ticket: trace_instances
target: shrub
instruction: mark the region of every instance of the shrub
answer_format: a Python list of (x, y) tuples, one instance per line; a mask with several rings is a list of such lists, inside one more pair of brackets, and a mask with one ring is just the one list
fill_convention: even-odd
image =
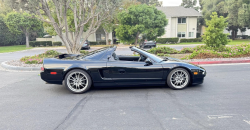
[(179, 52), (177, 50), (169, 47), (156, 47), (158, 48), (153, 48), (149, 50), (149, 52), (157, 55), (162, 53), (163, 54), (176, 54)]
[(218, 16), (216, 12), (213, 12), (211, 16), (211, 20), (206, 20), (206, 23), (208, 27), (207, 26), (206, 31), (202, 37), (203, 39), (203, 41), (207, 46), (216, 48), (221, 46), (225, 46), (229, 42), (228, 37), (227, 39), (228, 34), (224, 34), (223, 32), (226, 27), (227, 27), (228, 23), (226, 22), (226, 18), (222, 17), (224, 16), (218, 17)]
[(81, 54), (85, 54), (86, 55), (90, 53), (87, 51), (81, 50), (80, 52)]
[(153, 48), (148, 51), (159, 56), (165, 56), (169, 54), (180, 54), (193, 53), (182, 59), (193, 59), (212, 58), (230, 58), (245, 57), (249, 57), (250, 55), (250, 43), (248, 44), (243, 44), (232, 46), (221, 46), (217, 48), (206, 46), (205, 45), (197, 46), (193, 48), (184, 48), (180, 51), (177, 50), (169, 47), (163, 47)]
[(203, 40), (200, 38), (195, 38), (193, 39), (180, 39), (180, 43), (189, 42), (201, 42)]
[(164, 44), (167, 43), (177, 43), (179, 40), (179, 38), (159, 38), (155, 41), (158, 43)]
[(53, 46), (62, 46), (62, 42), (53, 42)]
[(45, 46), (52, 46), (52, 41), (30, 41), (30, 46), (34, 47), (38, 46), (36, 47)]
[(26, 64), (41, 64), (43, 63), (43, 59), (46, 58), (52, 58), (60, 54), (60, 53), (54, 50), (49, 50), (44, 53), (38, 55), (30, 56), (26, 56), (20, 59), (20, 61), (24, 62)]

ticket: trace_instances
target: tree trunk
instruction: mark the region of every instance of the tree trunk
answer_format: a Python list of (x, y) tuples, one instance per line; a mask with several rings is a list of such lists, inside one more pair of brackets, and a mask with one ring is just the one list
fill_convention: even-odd
[(235, 40), (236, 36), (236, 31), (234, 30), (232, 30), (232, 40)]
[(106, 45), (109, 45), (109, 32), (104, 29), (103, 29), (105, 33), (106, 41)]
[(26, 46), (28, 49), (29, 45), (29, 33), (27, 32), (25, 33), (26, 39)]
[(139, 32), (137, 32), (136, 39), (135, 38), (135, 43), (134, 43), (136, 47), (137, 45), (137, 44), (139, 36)]

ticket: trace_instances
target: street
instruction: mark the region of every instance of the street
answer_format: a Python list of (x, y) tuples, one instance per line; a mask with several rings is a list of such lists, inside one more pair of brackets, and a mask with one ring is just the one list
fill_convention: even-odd
[[(173, 90), (167, 87), (154, 87), (118, 88), (93, 88), (85, 94), (72, 94), (63, 85), (58, 85), (46, 84), (40, 79), (39, 72), (17, 72), (7, 71), (0, 69), (1, 80), (0, 91), (0, 130), (11, 129), (45, 129), (49, 130), (54, 129), (62, 129), (75, 130), (79, 129), (90, 130), (97, 130), (102, 129), (115, 130), (119, 129), (126, 130), (161, 130), (165, 129), (172, 130), (189, 130), (212, 129), (223, 129), (246, 130), (250, 129), (250, 96), (249, 82), (250, 70), (250, 64), (234, 64), (230, 65), (206, 65), (202, 66), (207, 70), (207, 75), (203, 84), (189, 87), (183, 90)], [(28, 51), (18, 52), (7, 54), (0, 54), (0, 63), (9, 59), (14, 59), (21, 58), (23, 54), (34, 55), (45, 50), (30, 50)]]
[[(0, 129), (67, 129), (71, 130), (82, 129), (109, 129), (107, 130), (128, 129), (139, 130), (152, 129), (156, 130), (167, 129), (171, 130), (182, 129), (198, 130), (203, 129), (250, 129), (250, 96), (249, 84), (250, 68), (250, 64), (240, 64), (236, 65), (204, 65), (208, 73), (207, 77), (205, 77), (205, 81), (202, 85), (192, 86), (180, 91), (174, 90), (167, 87), (155, 87), (119, 88), (93, 88), (86, 93), (77, 95), (69, 92), (64, 86), (60, 85), (45, 84), (40, 78), (39, 72), (16, 72), (0, 70), (1, 79), (0, 92)], [(16, 59), (22, 57), (23, 54), (28, 55), (33, 55), (42, 52), (46, 50), (31, 50), (6, 54), (0, 54), (0, 58), (1, 62), (10, 59)], [(58, 50), (62, 52), (66, 50)]]
[(250, 75), (250, 67), (248, 63), (241, 65), (204, 66), (207, 70), (208, 74), (203, 85), (192, 86), (180, 91), (173, 90), (166, 87), (156, 87), (120, 88), (111, 88), (103, 89), (93, 88), (87, 93), (78, 95), (72, 94), (64, 87), (60, 85), (50, 85), (43, 82), (38, 75), (38, 72), (14, 72), (0, 71), (1, 76), (0, 99), (0, 109), (1, 113), (0, 124), (0, 129), (93, 129), (156, 129), (188, 129), (192, 130), (197, 129), (250, 129), (250, 115), (249, 110), (250, 106), (249, 102), (250, 98), (249, 82), (248, 78)]

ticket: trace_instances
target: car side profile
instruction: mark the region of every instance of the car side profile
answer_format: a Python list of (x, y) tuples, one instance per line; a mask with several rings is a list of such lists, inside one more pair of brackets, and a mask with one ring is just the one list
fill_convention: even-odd
[(178, 90), (186, 88), (189, 84), (199, 84), (203, 83), (204, 78), (206, 75), (206, 71), (204, 68), (179, 60), (171, 58), (162, 58), (148, 52), (142, 49), (135, 47), (130, 47), (131, 51), (133, 51), (139, 54), (139, 56), (128, 56), (116, 55), (116, 46), (111, 46), (96, 50), (91, 52), (87, 55), (67, 54), (62, 54), (55, 58), (48, 58), (44, 59), (41, 75), (41, 78), (46, 82), (52, 84), (63, 84), (73, 93), (83, 93), (87, 91), (91, 86), (100, 87), (105, 87), (114, 86), (118, 87), (125, 86), (164, 86), (166, 85), (173, 89)]

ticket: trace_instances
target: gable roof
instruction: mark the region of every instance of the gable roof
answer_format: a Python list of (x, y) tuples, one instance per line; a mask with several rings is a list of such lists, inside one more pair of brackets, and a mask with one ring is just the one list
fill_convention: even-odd
[(202, 16), (199, 12), (192, 8), (185, 8), (182, 6), (167, 6), (163, 7), (157, 7), (157, 9), (162, 11), (163, 12), (164, 12), (167, 17), (183, 17), (194, 16), (199, 17), (197, 16)]

